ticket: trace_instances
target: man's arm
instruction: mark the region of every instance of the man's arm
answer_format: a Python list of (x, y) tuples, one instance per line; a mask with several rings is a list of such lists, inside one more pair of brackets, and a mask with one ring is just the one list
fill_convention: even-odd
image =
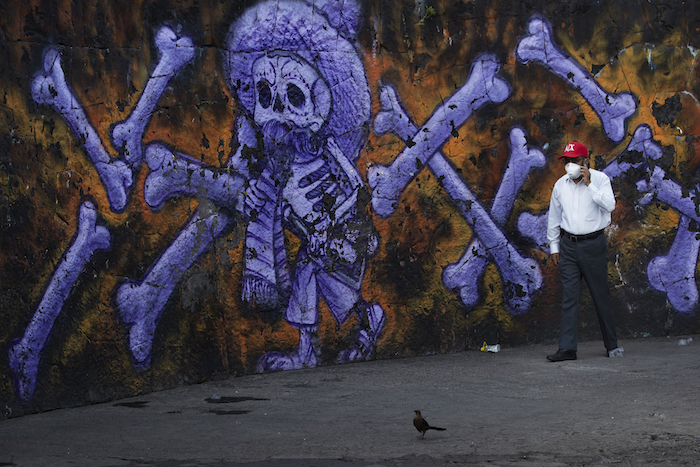
[(600, 176), (597, 183), (592, 183), (587, 187), (591, 192), (592, 198), (600, 208), (606, 212), (611, 213), (614, 209), (616, 203), (610, 180), (607, 175), (599, 172)]
[(597, 171), (592, 171), (590, 174), (590, 183), (586, 184), (590, 192), (593, 200), (604, 212), (610, 213), (614, 210), (616, 202), (609, 177), (604, 173)]

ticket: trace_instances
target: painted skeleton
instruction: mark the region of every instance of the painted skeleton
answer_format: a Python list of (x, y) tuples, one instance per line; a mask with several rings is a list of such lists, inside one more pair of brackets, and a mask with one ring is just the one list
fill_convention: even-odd
[[(378, 304), (368, 305), (359, 294), (367, 257), (375, 252), (376, 242), (369, 219), (357, 206), (362, 199), (363, 183), (354, 164), (365, 137), (361, 126), (368, 119), (369, 93), (363, 68), (351, 43), (337, 39), (337, 32), (321, 14), (311, 15), (312, 4), (300, 2), (263, 2), (242, 15), (231, 28), (227, 42), (226, 60), (229, 82), (243, 109), (235, 124), (239, 146), (225, 172), (202, 166), (184, 155), (174, 154), (158, 142), (146, 148), (146, 159), (152, 172), (146, 182), (145, 197), (150, 206), (157, 209), (167, 197), (181, 194), (204, 196), (214, 203), (205, 214), (201, 208), (141, 282), (126, 282), (118, 290), (116, 302), (125, 323), (130, 327), (130, 343), (135, 365), (146, 368), (150, 363), (155, 326), (169, 297), (185, 270), (237, 221), (229, 212), (242, 214), (247, 223), (245, 265), (242, 288), (243, 299), (256, 309), (286, 308), (286, 320), (300, 331), (299, 347), (288, 353), (268, 353), (261, 358), (258, 371), (270, 371), (316, 365), (318, 350), (315, 337), (318, 320), (318, 302), (322, 295), (339, 324), (345, 321), (352, 311), (357, 314), (360, 324), (355, 343), (338, 356), (340, 362), (371, 358), (384, 322), (384, 312)], [(278, 37), (281, 26), (311, 18), (315, 41), (332, 41), (332, 50), (327, 43), (308, 51), (288, 51), (290, 36)], [(293, 278), (289, 275), (283, 228), (288, 228), (302, 241)], [(339, 45), (354, 68), (346, 71), (335, 53)], [(348, 109), (348, 98), (360, 99), (361, 106)], [(354, 79), (328, 83), (328, 78), (342, 77), (344, 73)], [(345, 97), (340, 94), (351, 82), (356, 87)]]
[[(243, 14), (232, 27), (227, 39), (229, 80), (241, 104), (262, 134), (264, 159), (251, 179), (245, 198), (245, 210), (249, 218), (242, 289), (243, 299), (256, 306), (274, 307), (284, 304), (286, 322), (299, 330), (299, 345), (289, 353), (269, 352), (259, 360), (257, 371), (267, 371), (316, 366), (320, 352), (316, 336), (319, 300), (323, 298), (338, 323), (344, 323), (351, 314), (357, 314), (359, 327), (354, 343), (336, 357), (341, 362), (372, 358), (375, 345), (384, 325), (384, 313), (380, 305), (366, 303), (360, 293), (367, 258), (376, 252), (377, 240), (364, 205), (368, 202), (364, 185), (355, 165), (366, 136), (370, 99), (364, 68), (353, 44), (358, 11), (354, 2), (281, 2), (267, 1)], [(292, 278), (287, 270), (282, 228), (287, 228), (301, 240)]]
[[(364, 184), (353, 163), (339, 147), (332, 136), (319, 137), (331, 110), (331, 93), (323, 77), (304, 58), (282, 51), (258, 57), (253, 66), (255, 97), (254, 122), (262, 130), (266, 143), (264, 148), (266, 161), (260, 175), (251, 180), (245, 199), (246, 213), (251, 220), (247, 228), (243, 299), (257, 306), (277, 307), (279, 303), (287, 303), (285, 319), (300, 331), (299, 347), (290, 353), (271, 352), (261, 358), (257, 371), (267, 371), (316, 366), (319, 354), (314, 335), (318, 325), (318, 303), (321, 295), (339, 324), (344, 322), (355, 311), (363, 324), (354, 346), (338, 355), (341, 362), (369, 358), (383, 325), (383, 312), (379, 306), (366, 304), (360, 293), (366, 258), (376, 252), (377, 240), (371, 231), (371, 224), (358, 208), (358, 194), (364, 190)], [(287, 228), (302, 241), (290, 289), (281, 239), (283, 227)]]

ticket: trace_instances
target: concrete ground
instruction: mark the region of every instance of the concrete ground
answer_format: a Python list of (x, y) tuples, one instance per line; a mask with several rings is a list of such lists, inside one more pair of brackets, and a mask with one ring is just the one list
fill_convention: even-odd
[[(620, 341), (625, 358), (607, 359), (601, 342), (581, 343), (577, 360), (552, 364), (544, 358), (555, 346), (533, 346), (502, 349), (499, 353), (465, 352), (455, 354), (335, 366), (273, 374), (247, 376), (175, 389), (92, 406), (54, 411), (0, 421), (0, 466), (296, 466), (339, 467), (453, 465), (480, 466), (603, 466), (700, 465), (700, 336), (691, 345), (681, 346), (676, 337)], [(431, 425), (444, 427), (447, 431), (428, 431), (423, 440), (411, 422), (417, 408)]]

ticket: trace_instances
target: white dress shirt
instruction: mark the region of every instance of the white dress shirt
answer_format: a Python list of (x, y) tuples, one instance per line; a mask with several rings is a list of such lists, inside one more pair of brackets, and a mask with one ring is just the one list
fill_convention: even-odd
[(611, 215), (616, 203), (610, 180), (606, 174), (590, 168), (591, 182), (587, 187), (582, 179), (577, 183), (572, 180), (568, 174), (563, 176), (555, 183), (551, 197), (548, 218), (547, 238), (550, 246), (550, 254), (559, 253), (560, 233), (560, 228), (574, 235), (585, 235), (606, 228), (611, 222)]

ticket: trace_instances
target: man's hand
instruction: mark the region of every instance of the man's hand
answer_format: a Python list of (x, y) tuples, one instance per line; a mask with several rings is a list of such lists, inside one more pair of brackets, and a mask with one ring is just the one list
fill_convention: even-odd
[(590, 185), (591, 181), (591, 177), (590, 172), (588, 165), (588, 161), (584, 161), (584, 163), (582, 166), (581, 170), (581, 174), (583, 177), (584, 182), (586, 186)]
[(560, 254), (558, 253), (553, 253), (551, 256), (551, 258), (554, 263), (558, 268), (559, 265), (559, 260)]

